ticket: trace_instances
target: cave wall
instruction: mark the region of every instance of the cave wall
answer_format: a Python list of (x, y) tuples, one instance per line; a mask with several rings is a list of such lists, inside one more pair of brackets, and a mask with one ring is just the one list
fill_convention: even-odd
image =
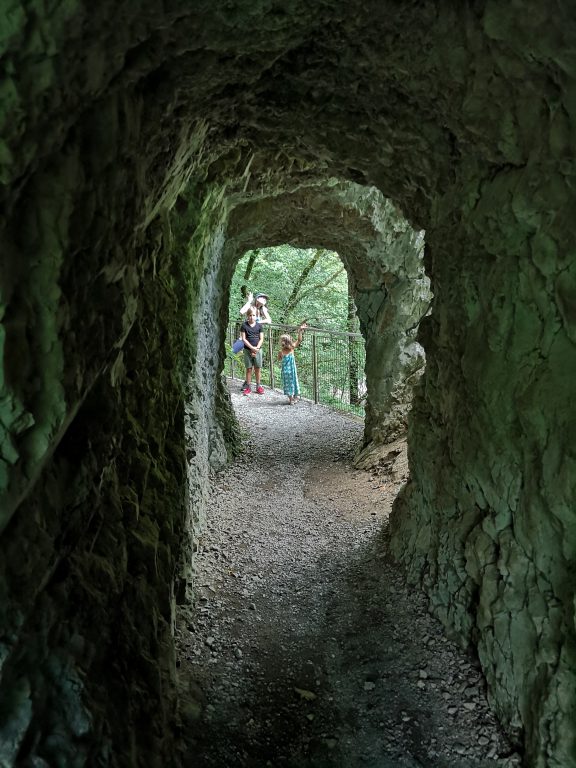
[[(426, 585), (434, 612), (462, 639), (476, 646), (488, 682), (490, 699), (503, 721), (524, 737), (530, 765), (551, 766), (574, 765), (575, 753), (573, 725), (576, 720), (576, 657), (573, 580), (576, 527), (574, 515), (574, 411), (569, 399), (576, 371), (574, 352), (574, 319), (567, 307), (574, 301), (574, 263), (566, 177), (541, 166), (537, 158), (523, 169), (507, 169), (478, 183), (478, 196), (457, 238), (449, 232), (455, 252), (431, 237), (429, 266), (435, 293), (434, 312), (422, 323), (420, 338), (429, 356), (426, 376), (416, 396), (410, 438), (420, 449), (412, 452), (412, 479), (395, 509), (393, 549), (415, 578)], [(555, 209), (554, 215), (536, 209), (532, 190), (538, 188), (537, 197)]]
[[(172, 634), (171, 630), (176, 561), (185, 512), (185, 457), (182, 436), (184, 412), (174, 347), (178, 302), (169, 278), (171, 267), (168, 258), (154, 281), (152, 263), (139, 265), (143, 283), (134, 299), (137, 303), (128, 343), (114, 353), (111, 362), (85, 393), (68, 428), (42, 469), (43, 473), (8, 524), (0, 541), (2, 570), (2, 652), (0, 754), (4, 765), (54, 765), (133, 764), (136, 754), (147, 752), (151, 765), (161, 765), (158, 759), (170, 739), (161, 725), (175, 716)], [(114, 310), (105, 294), (89, 306), (103, 317)], [(68, 360), (80, 366), (85, 361), (72, 355)], [(171, 514), (157, 514), (160, 507)]]
[[(13, 203), (9, 257), (2, 263), (3, 317), (6, 336), (4, 405), (12, 416), (21, 402), (26, 404), (26, 420), (18, 419), (3, 449), (13, 469), (2, 491), (3, 534), (0, 540), (0, 760), (3, 765), (177, 765), (179, 721), (173, 640), (174, 602), (185, 599), (191, 587), (190, 557), (208, 488), (210, 469), (226, 460), (223, 432), (216, 416), (217, 406), (224, 424), (218, 348), (213, 339), (222, 307), (215, 293), (222, 238), (221, 210), (209, 192), (179, 200), (184, 211), (158, 214), (148, 223), (143, 210), (125, 204), (136, 194), (130, 177), (120, 174), (118, 190), (106, 173), (91, 179), (98, 192), (83, 194), (84, 173), (75, 163), (77, 191), (67, 199), (59, 169), (51, 175), (46, 207), (37, 202), (34, 190), (45, 183), (48, 170), (34, 175)], [(73, 253), (52, 269), (54, 252), (67, 246), (70, 231), (75, 234)], [(128, 148), (133, 126), (117, 149), (119, 155)], [(66, 155), (52, 159), (50, 169), (65, 165)], [(57, 300), (58, 312), (50, 316), (51, 302)]]
[(505, 723), (520, 734), (528, 766), (562, 768), (575, 764), (574, 417), (569, 402), (576, 363), (574, 233), (575, 13), (569, 3), (526, 0), (522, 5), (487, 2), (364, 3), (354, 14), (339, 0), (318, 4), (237, 1), (222, 7), (200, 0), (192, 8), (158, 2), (40, 7), (23, 0), (7, 7), (0, 42), (3, 77), (0, 104), (1, 294), (0, 458), (1, 606), (0, 754), (7, 765), (65, 755), (71, 764), (174, 764), (177, 715), (170, 630), (174, 592), (190, 582), (183, 553), (193, 548), (193, 525), (199, 524), (210, 465), (224, 459), (223, 430), (234, 443), (234, 429), (217, 374), (226, 271), (225, 224), (236, 200), (277, 194), (277, 174), (293, 189), (331, 178), (377, 188), (400, 208), (416, 230), (426, 229), (426, 263), (435, 301), (417, 336), (428, 359), (411, 420), (411, 482), (393, 513), (393, 548), (411, 576), (428, 590), (432, 608), (461, 640), (476, 647), (489, 682), (491, 700)]

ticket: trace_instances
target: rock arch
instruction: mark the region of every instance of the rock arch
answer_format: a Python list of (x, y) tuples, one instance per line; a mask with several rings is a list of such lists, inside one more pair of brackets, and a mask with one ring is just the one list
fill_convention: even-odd
[(369, 393), (363, 452), (358, 464), (376, 462), (380, 447), (404, 432), (414, 384), (423, 370), (424, 354), (415, 337), (418, 323), (431, 304), (431, 296), (422, 261), (424, 241), (423, 233), (416, 232), (376, 189), (331, 180), (326, 184), (316, 184), (264, 199), (250, 200), (239, 204), (231, 211), (224, 256), (233, 265), (242, 253), (260, 245), (274, 245), (287, 241), (299, 247), (316, 245), (339, 251), (347, 271), (366, 344), (366, 371)]

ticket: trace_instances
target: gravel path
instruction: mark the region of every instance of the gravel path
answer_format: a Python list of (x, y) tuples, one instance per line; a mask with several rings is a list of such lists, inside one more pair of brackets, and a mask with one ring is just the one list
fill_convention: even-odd
[(197, 602), (180, 613), (177, 630), (185, 732), (185, 765), (196, 768), (414, 768), (508, 768), (522, 764), (499, 731), (486, 703), (483, 681), (474, 661), (446, 639), (439, 624), (428, 614), (424, 597), (404, 583), (401, 572), (387, 555), (386, 528), (391, 504), (407, 473), (404, 443), (393, 444), (387, 461), (372, 474), (354, 469), (350, 461), (363, 433), (360, 422), (306, 401), (288, 407), (285, 397), (267, 389), (264, 395), (241, 396), (238, 381), (231, 384), (231, 397), (240, 422), (246, 433), (246, 451), (238, 461), (214, 478), (208, 527), (199, 543), (196, 565)]

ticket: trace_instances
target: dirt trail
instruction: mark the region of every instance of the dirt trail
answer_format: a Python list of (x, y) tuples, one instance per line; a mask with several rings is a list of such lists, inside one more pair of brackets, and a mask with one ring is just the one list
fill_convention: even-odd
[(355, 470), (350, 463), (363, 429), (357, 421), (304, 401), (291, 408), (277, 392), (243, 397), (233, 384), (232, 399), (242, 426), (247, 430), (247, 448), (242, 458), (214, 479), (209, 524), (198, 546), (197, 569), (198, 598), (195, 605), (182, 611), (178, 624), (179, 668), (184, 694), (183, 715), (187, 725), (187, 766), (198, 768), (387, 768), (510, 768), (521, 763), (498, 729), (486, 702), (484, 685), (474, 660), (448, 641), (438, 623), (428, 614), (424, 597), (406, 584), (387, 552), (386, 523), (391, 504), (407, 473), (404, 443), (391, 446), (389, 461), (374, 473)]

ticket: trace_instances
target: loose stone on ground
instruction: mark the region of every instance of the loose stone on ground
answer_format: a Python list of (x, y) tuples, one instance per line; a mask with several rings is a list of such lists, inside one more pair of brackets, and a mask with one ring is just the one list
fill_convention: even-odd
[(303, 400), (290, 409), (284, 397), (267, 389), (264, 396), (243, 397), (233, 381), (230, 392), (240, 423), (247, 432), (245, 455), (214, 478), (207, 528), (199, 541), (196, 562), (197, 597), (194, 606), (181, 610), (177, 628), (187, 764), (199, 768), (268, 767), (369, 768), (510, 768), (521, 765), (518, 756), (500, 732), (486, 702), (484, 684), (475, 661), (450, 642), (435, 619), (427, 611), (424, 596), (405, 584), (400, 570), (390, 559), (387, 548), (387, 518), (394, 498), (407, 476), (406, 447), (401, 441), (392, 446), (387, 460), (370, 473), (354, 469), (351, 462), (362, 435), (362, 423)]

